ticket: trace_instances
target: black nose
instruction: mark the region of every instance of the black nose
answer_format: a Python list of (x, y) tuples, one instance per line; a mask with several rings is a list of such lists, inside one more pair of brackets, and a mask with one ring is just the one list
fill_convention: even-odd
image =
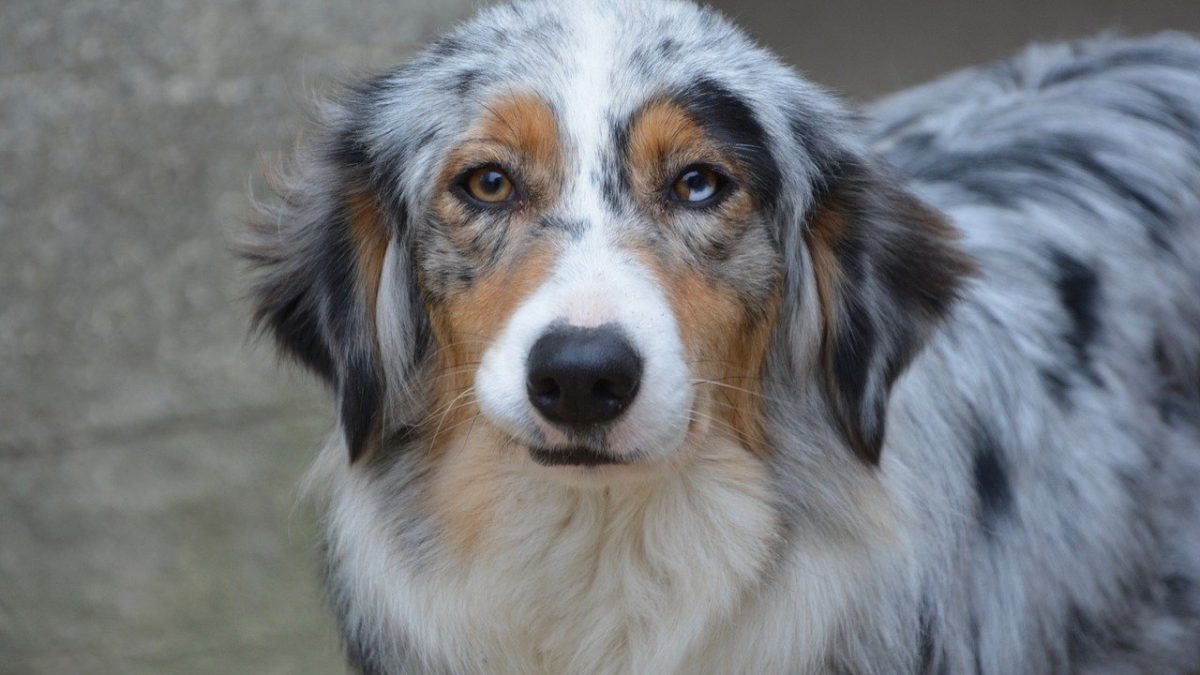
[(605, 326), (590, 328), (562, 326), (552, 329), (537, 340), (529, 353), (527, 369), (527, 388), (529, 397), (535, 408), (550, 421), (574, 427), (584, 427), (614, 420), (627, 408), (637, 393), (642, 367), (641, 359), (627, 339), (615, 327)]

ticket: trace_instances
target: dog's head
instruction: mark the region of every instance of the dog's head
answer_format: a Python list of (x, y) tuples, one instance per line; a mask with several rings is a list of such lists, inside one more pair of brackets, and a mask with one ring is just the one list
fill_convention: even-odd
[(888, 389), (948, 306), (967, 267), (941, 219), (898, 185), (860, 145), (844, 111), (744, 37), (716, 13), (684, 3), (533, 3), (488, 9), (406, 65), (353, 88), (324, 111), (324, 136), (301, 151), (294, 172), (276, 180), (282, 204), (261, 221), (246, 252), (257, 268), (257, 316), (287, 350), (333, 384), (351, 461), (392, 451), (453, 452), (448, 439), (488, 447), (534, 469), (582, 481), (669, 467), (712, 433), (733, 438), (752, 454), (772, 451), (763, 408), (784, 398), (819, 405), (846, 447), (870, 464), (880, 457)]

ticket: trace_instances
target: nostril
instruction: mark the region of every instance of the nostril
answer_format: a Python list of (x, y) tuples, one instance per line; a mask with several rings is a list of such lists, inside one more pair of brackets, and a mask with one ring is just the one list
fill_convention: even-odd
[(553, 378), (546, 377), (534, 378), (531, 377), (529, 383), (530, 392), (535, 395), (545, 397), (556, 397), (561, 393), (558, 385)]
[(599, 380), (594, 384), (592, 392), (594, 397), (605, 398), (617, 398), (617, 397), (613, 390), (613, 383), (608, 380)]
[(599, 379), (593, 386), (592, 394), (597, 398), (612, 401), (618, 401), (626, 398), (630, 396), (632, 392), (632, 387), (629, 379), (606, 379)]

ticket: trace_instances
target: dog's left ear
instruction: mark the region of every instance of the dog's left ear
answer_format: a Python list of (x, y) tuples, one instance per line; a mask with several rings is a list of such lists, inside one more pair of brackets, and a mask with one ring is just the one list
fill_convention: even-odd
[[(387, 426), (397, 407), (396, 396), (418, 362), (425, 332), (408, 247), (406, 208), (377, 186), (363, 142), (361, 126), (348, 106), (338, 107), (329, 102), (329, 119), (314, 141), (299, 149), (291, 172), (275, 171), (269, 182), (280, 198), (277, 206), (264, 206), (240, 250), (256, 273), (252, 288), (255, 324), (272, 334), (285, 354), (297, 359), (327, 382), (338, 398), (339, 421), (352, 462), (368, 454), (390, 430)], [(386, 308), (377, 312), (382, 297)]]
[(881, 454), (889, 389), (952, 305), (964, 278), (972, 273), (973, 263), (956, 245), (957, 234), (941, 215), (904, 189), (881, 162), (845, 155), (829, 162), (822, 172), (824, 183), (820, 185), (804, 222), (804, 235), (813, 263), (824, 326), (820, 353), (822, 376), (832, 410), (850, 447), (865, 463), (877, 464)]

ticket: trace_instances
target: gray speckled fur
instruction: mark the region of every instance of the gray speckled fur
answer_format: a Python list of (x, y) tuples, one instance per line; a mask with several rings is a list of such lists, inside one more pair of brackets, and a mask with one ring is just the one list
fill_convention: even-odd
[[(1135, 40), (1104, 38), (1067, 45), (1035, 46), (1003, 64), (960, 72), (881, 102), (869, 114), (872, 144), (908, 178), (913, 189), (945, 212), (964, 234), (963, 244), (983, 271), (939, 336), (901, 382), (893, 396), (894, 436), (927, 439), (891, 453), (933, 468), (919, 489), (944, 493), (949, 510), (928, 513), (930, 537), (943, 551), (927, 582), (937, 622), (958, 639), (936, 640), (935, 665), (947, 672), (1195, 673), (1200, 667), (1200, 604), (1195, 583), (1200, 567), (1200, 238), (1200, 44), (1183, 34)], [(1004, 463), (1008, 495), (1000, 513), (989, 513), (972, 487), (980, 434), (992, 436)], [(1080, 321), (1094, 325), (1080, 336)]]
[[(852, 617), (831, 635), (822, 668), (839, 673), (1103, 674), (1200, 673), (1200, 261), (1200, 44), (1183, 34), (1034, 47), (1007, 62), (957, 73), (882, 101), (858, 120), (753, 44), (717, 14), (684, 4), (620, 2), (604, 10), (623, 17), (610, 98), (598, 103), (615, 126), (646, 100), (705, 75), (746, 102), (763, 128), (781, 175), (779, 200), (748, 247), (770, 240), (784, 279), (784, 304), (771, 351), (766, 415), (772, 444), (771, 473), (790, 541), (815, 545), (859, 528), (854, 487), (877, 480), (913, 505), (914, 520), (901, 533), (913, 566), (858, 589)], [(264, 303), (297, 295), (325, 307), (302, 270), (316, 242), (348, 148), (359, 155), (354, 166), (395, 205), (398, 284), (412, 286), (411, 260), (432, 274), (466, 266), (425, 217), (436, 161), (489, 95), (504, 89), (534, 88), (554, 103), (573, 63), (571, 15), (562, 5), (534, 2), (488, 9), (408, 64), (365, 85), (327, 112), (328, 142), (305, 151), (284, 211), (259, 231)], [(810, 324), (814, 295), (800, 271), (812, 263), (803, 237), (804, 217), (836, 177), (828, 174), (837, 157), (850, 157), (945, 213), (980, 271), (891, 389), (869, 355), (863, 406), (878, 402), (886, 432), (880, 464), (871, 467), (848, 451), (815, 373), (819, 338)], [(352, 563), (331, 550), (328, 583), (354, 657), (371, 673), (430, 672), (438, 663), (356, 610)], [(411, 384), (427, 340), (415, 301), (389, 330), (381, 328), (379, 353), (386, 428), (421, 414)], [(420, 544), (431, 525), (416, 514), (420, 479), (385, 452), (371, 479), (392, 527), (414, 539), (409, 556), (433, 555)], [(863, 294), (884, 347), (913, 339), (910, 316), (890, 309), (875, 267), (867, 267)], [(358, 320), (322, 321), (319, 341), (337, 370), (365, 347), (337, 333)], [(617, 187), (619, 175), (596, 181)]]

